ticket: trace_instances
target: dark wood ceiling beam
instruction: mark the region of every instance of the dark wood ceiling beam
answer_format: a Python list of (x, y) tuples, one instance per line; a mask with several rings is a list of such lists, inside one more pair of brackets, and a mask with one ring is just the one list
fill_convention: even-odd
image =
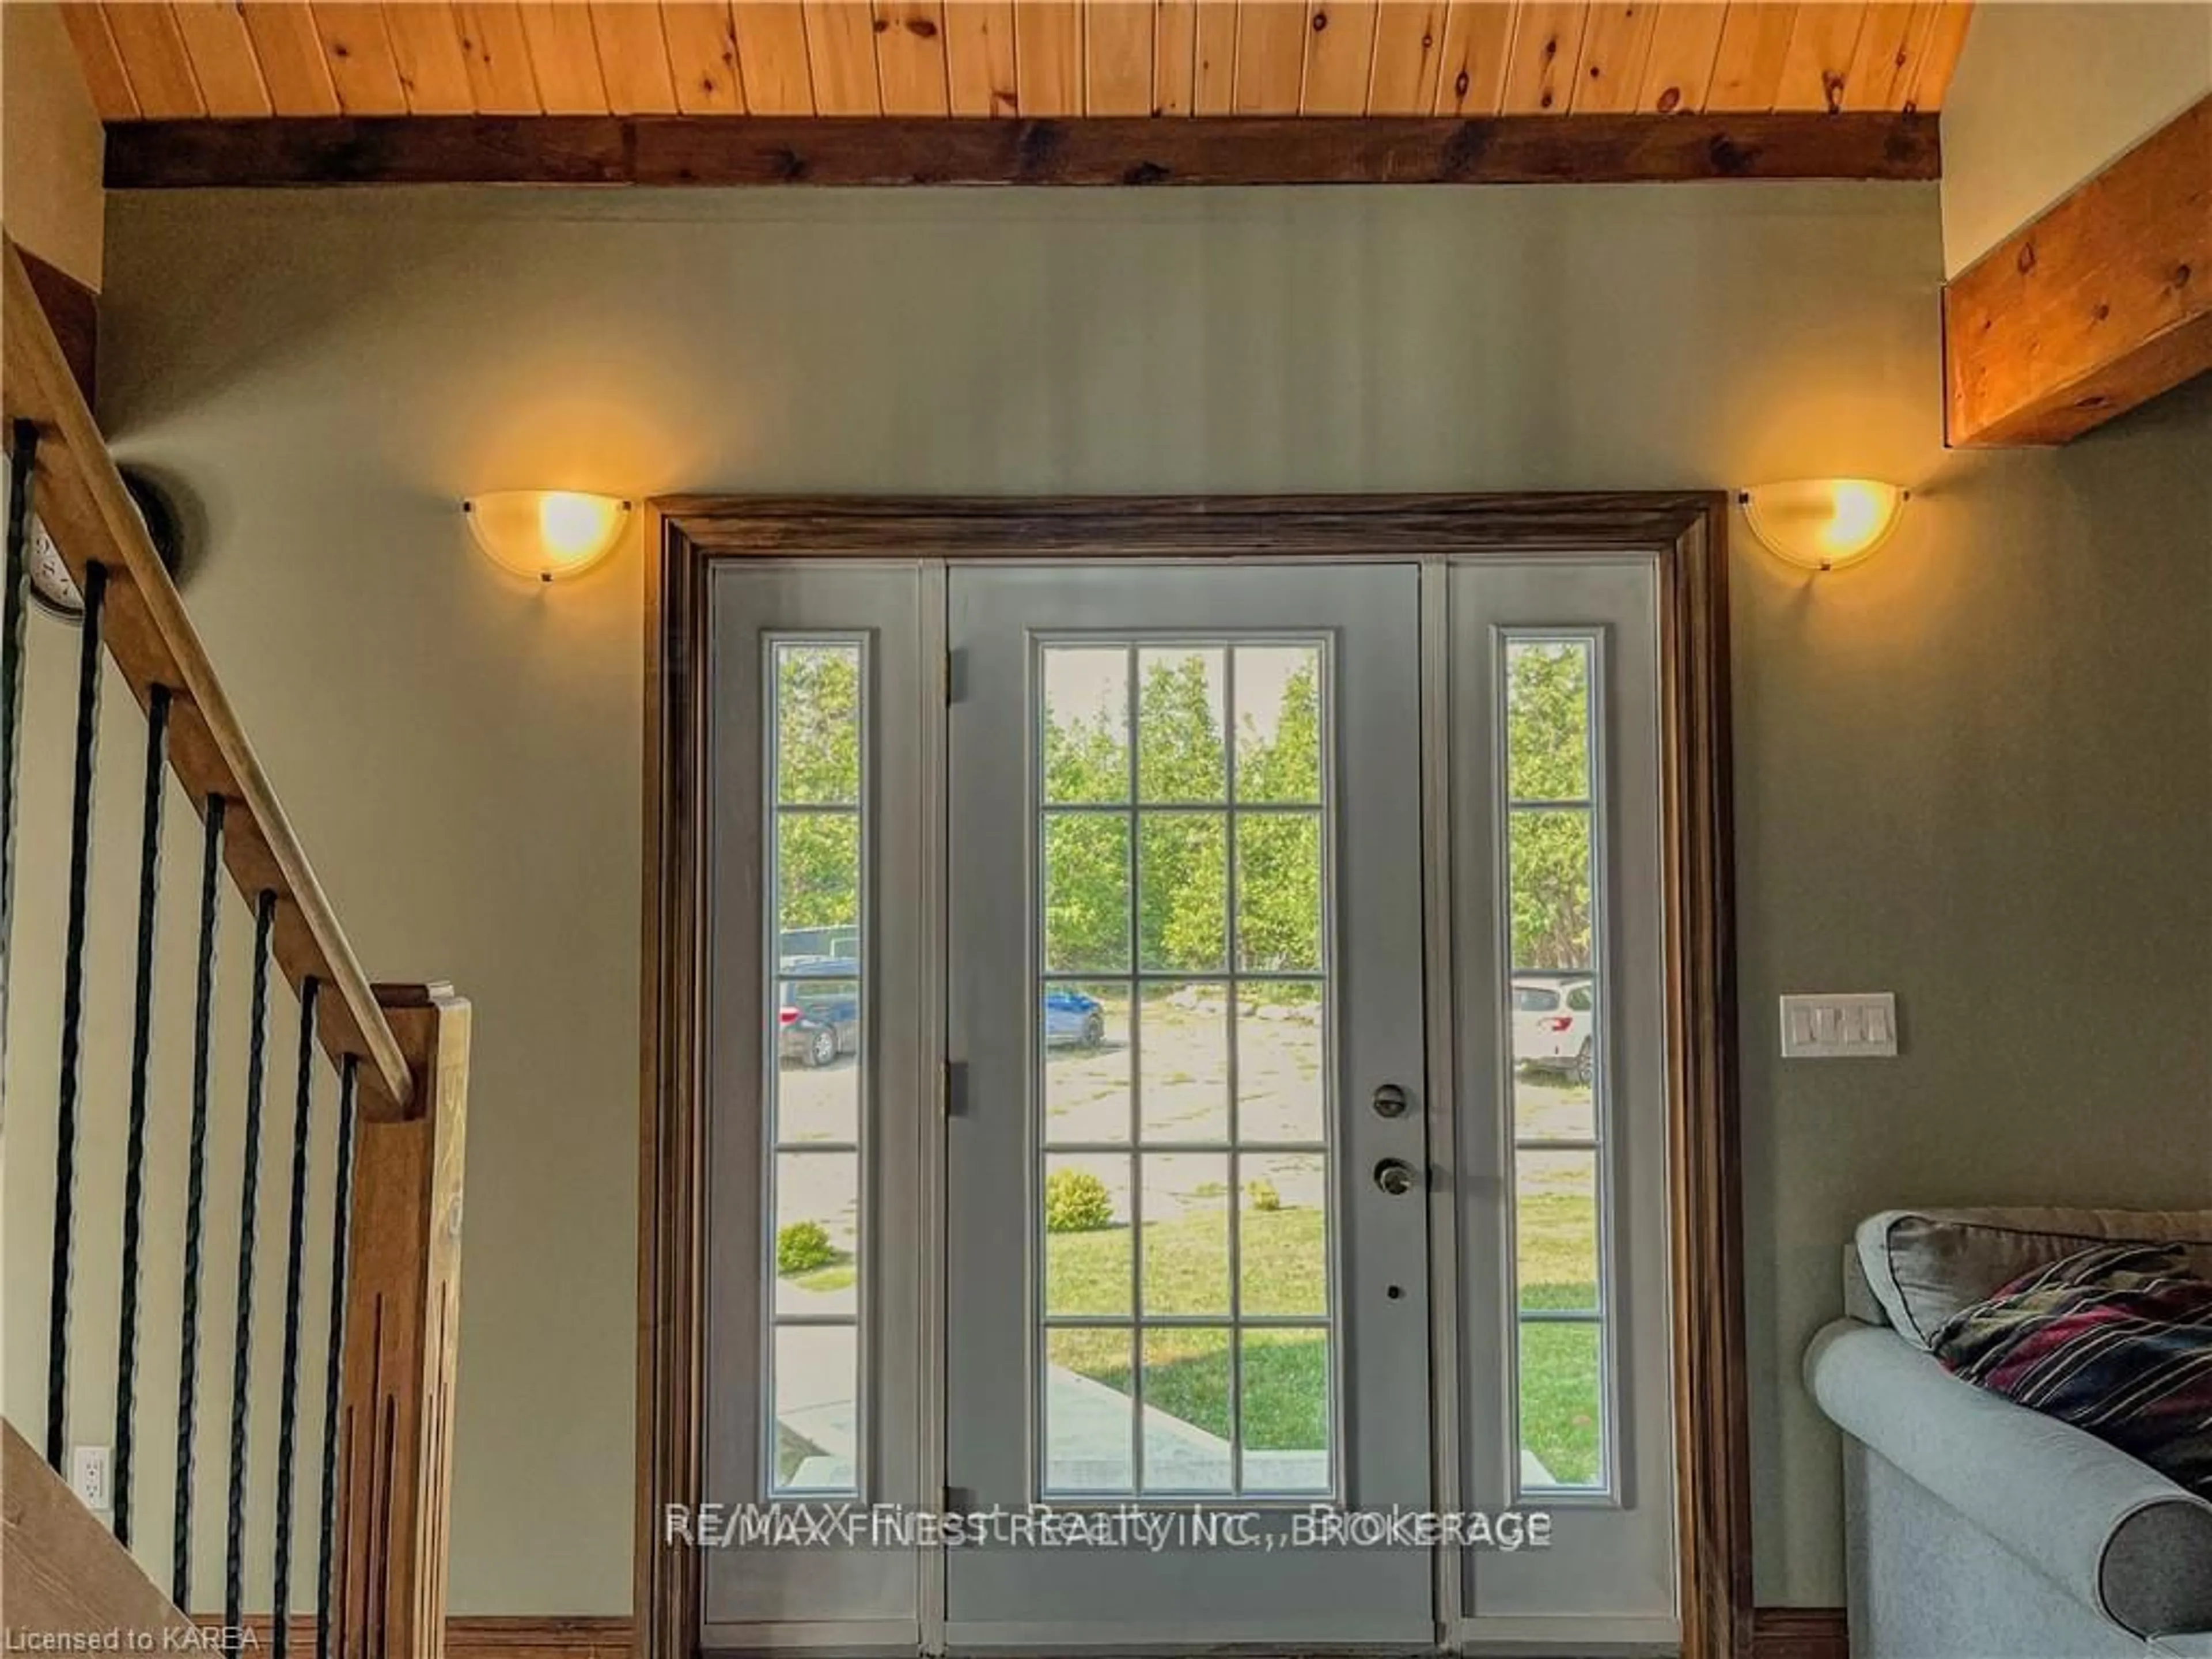
[(2058, 445), (2212, 368), (2212, 95), (2207, 97), (1978, 260), (1947, 287), (1944, 301), (1947, 440), (1957, 447)]
[(258, 119), (118, 123), (107, 129), (106, 183), (112, 189), (400, 184), (581, 184), (624, 185), (1046, 185), (1639, 183), (1727, 179), (1935, 179), (1941, 167), (1934, 114), (1872, 113), (1545, 116), (1474, 118), (1098, 118), (1017, 120), (557, 117)]

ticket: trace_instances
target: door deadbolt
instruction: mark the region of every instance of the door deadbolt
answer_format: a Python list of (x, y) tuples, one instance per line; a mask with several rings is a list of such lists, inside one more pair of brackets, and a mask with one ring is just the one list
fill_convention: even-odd
[(1419, 1183), (1419, 1172), (1409, 1164), (1400, 1158), (1388, 1158), (1377, 1162), (1373, 1171), (1374, 1182), (1384, 1194), (1393, 1196), (1402, 1196), (1413, 1191)]
[(1386, 1083), (1376, 1088), (1371, 1099), (1372, 1109), (1378, 1116), (1386, 1119), (1395, 1119), (1404, 1116), (1408, 1108), (1408, 1097), (1404, 1088), (1398, 1085)]

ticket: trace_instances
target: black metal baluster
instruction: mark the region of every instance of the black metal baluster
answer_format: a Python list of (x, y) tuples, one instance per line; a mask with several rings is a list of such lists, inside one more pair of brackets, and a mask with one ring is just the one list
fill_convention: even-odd
[(335, 1559), (340, 1407), (343, 1376), (358, 1060), (348, 1054), (341, 1070), (335, 1153), (336, 1167), (325, 1403), (316, 1622), (316, 1659), (331, 1659), (333, 1633), (331, 1611)]
[(172, 695), (167, 687), (156, 684), (149, 692), (142, 830), (134, 1013), (124, 1203), (112, 1500), (114, 1534), (120, 1544), (131, 1543), (133, 1482), (132, 1469), (140, 1252), (161, 850), (167, 779), (167, 734)]
[(318, 981), (308, 977), (301, 987), (285, 1289), (283, 1374), (281, 1381), (272, 1619), (272, 1649), (276, 1659), (283, 1659), (289, 1649), (294, 1478), (300, 1353), (301, 1279), (303, 1273)]
[(81, 1100), (87, 927), (92, 846), (92, 821), (101, 674), (100, 625), (107, 576), (105, 566), (94, 562), (87, 567), (81, 637), (58, 1097), (53, 1248), (51, 1276), (46, 1455), (50, 1466), (60, 1472), (65, 1455), (70, 1297), (72, 1260), (77, 1128)]
[(264, 890), (257, 902), (240, 1232), (228, 1468), (225, 1589), (225, 1627), (233, 1632), (241, 1627), (244, 1612), (244, 1555), (252, 1291), (263, 1100), (265, 1075), (272, 933), (277, 901), (275, 892)]
[(28, 604), (27, 538), (32, 512), (38, 433), (35, 424), (25, 419), (13, 424), (9, 495), (5, 531), (4, 592), (0, 592), (0, 1128), (4, 1128), (4, 1088), (9, 951), (12, 927), (21, 721)]
[(182, 1299), (183, 1304), (173, 1522), (172, 1602), (179, 1608), (188, 1605), (196, 1419), (199, 1297), (201, 1282), (207, 1131), (210, 1114), (213, 1022), (216, 988), (216, 950), (220, 909), (226, 802), (221, 795), (210, 795), (204, 802), (187, 1199), (185, 1227)]

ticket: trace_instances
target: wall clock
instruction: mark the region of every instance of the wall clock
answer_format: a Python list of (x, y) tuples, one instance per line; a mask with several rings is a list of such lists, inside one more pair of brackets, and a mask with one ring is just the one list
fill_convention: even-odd
[[(84, 611), (81, 593), (64, 557), (33, 510), (26, 552), (32, 597), (43, 611), (64, 621), (79, 622)], [(127, 490), (138, 509), (155, 550), (173, 578), (179, 573), (179, 544), (174, 513), (157, 487), (138, 472), (126, 468), (120, 472)]]

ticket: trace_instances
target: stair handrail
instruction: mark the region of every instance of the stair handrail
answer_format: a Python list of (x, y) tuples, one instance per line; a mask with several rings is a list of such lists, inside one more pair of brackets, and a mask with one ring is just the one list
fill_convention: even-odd
[(68, 366), (15, 246), (4, 245), (4, 373), (0, 373), (0, 414), (38, 426), (35, 509), (81, 590), (94, 562), (108, 570), (104, 629), (112, 657), (143, 708), (157, 685), (172, 694), (169, 763), (198, 811), (212, 797), (226, 801), (224, 864), (250, 905), (264, 891), (276, 894), (275, 958), (295, 994), (312, 979), (325, 990), (319, 1040), (336, 1066), (354, 1056), (362, 1065), (362, 1116), (374, 1121), (403, 1119), (418, 1108), (406, 1058), (232, 706)]

